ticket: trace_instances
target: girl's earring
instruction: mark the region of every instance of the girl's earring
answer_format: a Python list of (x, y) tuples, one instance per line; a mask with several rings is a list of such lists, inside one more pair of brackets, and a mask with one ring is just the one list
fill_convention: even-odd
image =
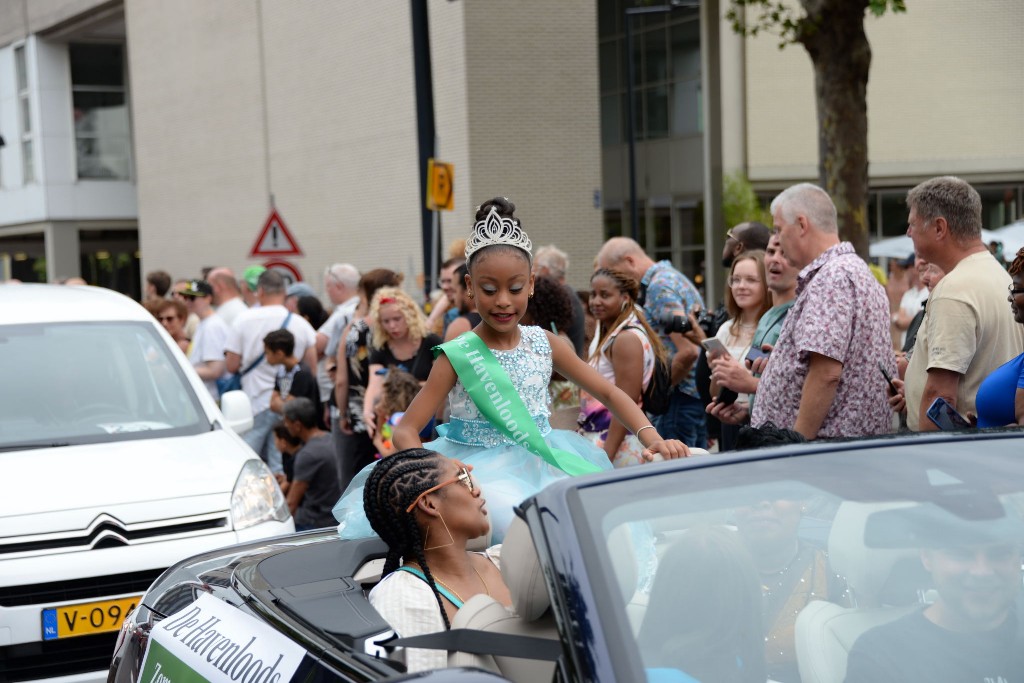
[(532, 299), (534, 296), (534, 292), (531, 291), (528, 296), (529, 299)]
[(430, 527), (427, 528), (423, 543), (423, 550), (426, 551), (446, 547), (454, 544), (454, 539), (449, 530), (443, 516), (439, 511), (439, 515), (445, 530), (449, 537), (449, 542), (433, 546), (427, 547), (430, 531)]
[(474, 294), (472, 290), (471, 290), (467, 292), (467, 297), (471, 299), (475, 298), (474, 297)]
[(627, 305), (628, 302), (624, 300), (621, 304), (620, 309), (620, 313), (626, 309)]

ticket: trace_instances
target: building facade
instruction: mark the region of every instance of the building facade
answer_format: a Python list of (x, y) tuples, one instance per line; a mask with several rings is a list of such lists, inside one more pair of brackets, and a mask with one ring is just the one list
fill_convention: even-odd
[[(278, 262), (319, 288), (325, 265), (338, 261), (402, 271), (415, 292), (432, 266), (423, 264), (416, 88), (410, 3), (269, 2), (265, 0), (181, 0), (171, 3), (130, 0), (0, 0), (0, 246), (0, 279), (51, 280), (74, 275), (139, 296), (141, 272), (162, 268), (177, 277), (195, 276), (206, 266)], [(436, 157), (455, 165), (454, 211), (440, 213), (440, 244), (445, 247), (469, 231), (475, 206), (496, 194), (513, 198), (535, 245), (555, 243), (571, 254), (570, 282), (582, 288), (602, 239), (629, 232), (627, 69), (633, 68), (635, 158), (641, 242), (655, 258), (668, 258), (691, 277), (718, 261), (704, 254), (729, 226), (705, 225), (709, 147), (725, 171), (743, 171), (766, 200), (789, 183), (817, 178), (816, 121), (810, 60), (800, 45), (780, 51), (771, 36), (741, 39), (724, 20), (710, 26), (707, 17), (724, 15), (729, 0), (625, 18), (634, 0), (589, 0), (497, 2), (427, 0)], [(1024, 71), (1024, 50), (1014, 32), (1019, 0), (992, 0), (983, 4), (910, 2), (907, 13), (866, 19), (874, 54), (868, 98), (872, 233), (880, 238), (905, 230), (905, 189), (930, 176), (956, 172), (983, 192), (986, 228), (998, 227), (1021, 216), (1024, 187), (1024, 91), (1015, 85)], [(271, 209), (278, 211), (297, 247), (295, 254), (252, 255)], [(720, 135), (707, 136), (707, 112), (717, 110)]]

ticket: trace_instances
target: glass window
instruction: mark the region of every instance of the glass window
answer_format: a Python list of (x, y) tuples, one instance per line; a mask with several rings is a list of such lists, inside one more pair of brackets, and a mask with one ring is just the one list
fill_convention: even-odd
[(604, 236), (605, 240), (615, 237), (624, 235), (628, 231), (624, 231), (623, 216), (623, 211), (616, 209), (606, 209), (604, 212)]
[(616, 41), (608, 41), (600, 44), (599, 48), (600, 88), (602, 93), (616, 91), (619, 87), (619, 69), (621, 61), (618, 50), (619, 43)]
[(625, 127), (618, 107), (623, 96), (617, 94), (601, 96), (601, 120), (602, 142), (604, 146), (614, 145), (622, 142), (622, 134)]
[(131, 173), (130, 162), (131, 141), (123, 56), (123, 45), (110, 45), (83, 44), (69, 46), (72, 77), (73, 112), (76, 140), (78, 178), (101, 179), (128, 179)]
[(905, 235), (907, 230), (908, 216), (909, 211), (905, 203), (906, 190), (892, 192), (880, 192), (882, 228), (882, 237), (891, 237)]
[(644, 58), (644, 82), (649, 84), (663, 81), (668, 78), (668, 52), (666, 42), (666, 32), (664, 28), (646, 32), (643, 36)]
[(21, 45), (14, 49), (15, 65), (18, 101), (18, 112), (20, 147), (22, 162), (22, 181), (24, 185), (36, 181), (34, 159), (34, 148), (32, 140), (32, 114), (25, 46)]
[(672, 78), (677, 80), (690, 79), (700, 76), (700, 46), (699, 21), (686, 21), (675, 24), (670, 27)]
[(95, 323), (41, 324), (0, 326), (0, 344), (11, 357), (21, 359), (5, 370), (5, 390), (0, 398), (0, 449), (44, 441), (48, 444), (77, 444), (192, 434), (208, 430), (209, 425), (182, 370), (152, 323)]
[(668, 88), (664, 86), (655, 86), (646, 90), (644, 94), (645, 105), (644, 110), (645, 117), (644, 122), (644, 129), (645, 137), (649, 139), (667, 137), (669, 132), (669, 111)]
[(701, 119), (700, 80), (695, 80), (672, 83), (672, 135), (690, 135), (701, 132)]
[[(1024, 493), (1020, 484), (1024, 468), (1012, 438), (986, 440), (984, 464), (963, 457), (963, 442), (903, 445), (760, 460), (638, 477), (578, 488), (578, 504), (572, 514), (593, 593), (608, 600), (603, 634), (621, 665), (637, 668), (620, 680), (799, 681), (797, 637), (833, 667), (844, 663), (818, 647), (838, 634), (824, 620), (845, 612), (847, 643), (885, 623), (859, 651), (880, 661), (898, 661), (902, 653), (886, 647), (882, 633), (908, 643), (918, 635), (920, 612), (932, 604), (957, 605), (948, 621), (968, 633), (1000, 639), (1006, 648), (997, 655), (967, 647), (949, 660), (989, 665), (1007, 656), (1000, 666), (1015, 670), (1016, 603), (1022, 598), (1021, 540), (1024, 535)], [(815, 620), (798, 636), (792, 626), (805, 607)], [(984, 591), (965, 590), (982, 566)], [(990, 624), (1007, 624), (998, 637)]]

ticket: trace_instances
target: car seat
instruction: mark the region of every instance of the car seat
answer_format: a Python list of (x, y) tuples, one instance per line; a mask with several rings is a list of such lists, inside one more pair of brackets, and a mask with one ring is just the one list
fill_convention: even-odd
[(850, 609), (827, 601), (812, 601), (798, 615), (795, 626), (795, 645), (800, 675), (803, 683), (842, 683), (846, 675), (848, 654), (860, 635), (873, 628), (895, 620), (919, 608), (930, 584), (930, 579), (920, 563), (918, 551), (914, 548), (884, 549), (865, 547), (865, 530), (869, 516), (881, 511), (909, 507), (912, 503), (871, 503), (843, 502), (835, 515), (828, 541), (829, 558), (833, 570), (846, 579), (856, 606)]
[[(477, 595), (469, 599), (456, 614), (451, 625), (453, 630), (460, 628), (557, 640), (559, 637), (550, 608), (550, 599), (537, 554), (527, 526), (521, 519), (515, 518), (507, 531), (501, 550), (501, 574), (510, 592), (513, 609), (509, 610), (488, 595)], [(554, 673), (554, 662), (520, 658), (451, 652), (447, 663), (453, 667), (477, 667), (495, 672), (516, 683), (533, 683), (551, 680)]]

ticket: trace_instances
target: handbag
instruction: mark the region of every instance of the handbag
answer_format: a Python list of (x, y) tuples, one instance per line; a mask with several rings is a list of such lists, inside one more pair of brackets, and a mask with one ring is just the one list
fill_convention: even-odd
[[(232, 391), (241, 390), (242, 386), (241, 381), (243, 377), (253, 370), (264, 360), (265, 353), (261, 352), (255, 360), (239, 373), (238, 372), (222, 376), (216, 379), (215, 383), (219, 394), (222, 395), (227, 392)], [(284, 321), (280, 329), (285, 329), (293, 313), (289, 312)]]

